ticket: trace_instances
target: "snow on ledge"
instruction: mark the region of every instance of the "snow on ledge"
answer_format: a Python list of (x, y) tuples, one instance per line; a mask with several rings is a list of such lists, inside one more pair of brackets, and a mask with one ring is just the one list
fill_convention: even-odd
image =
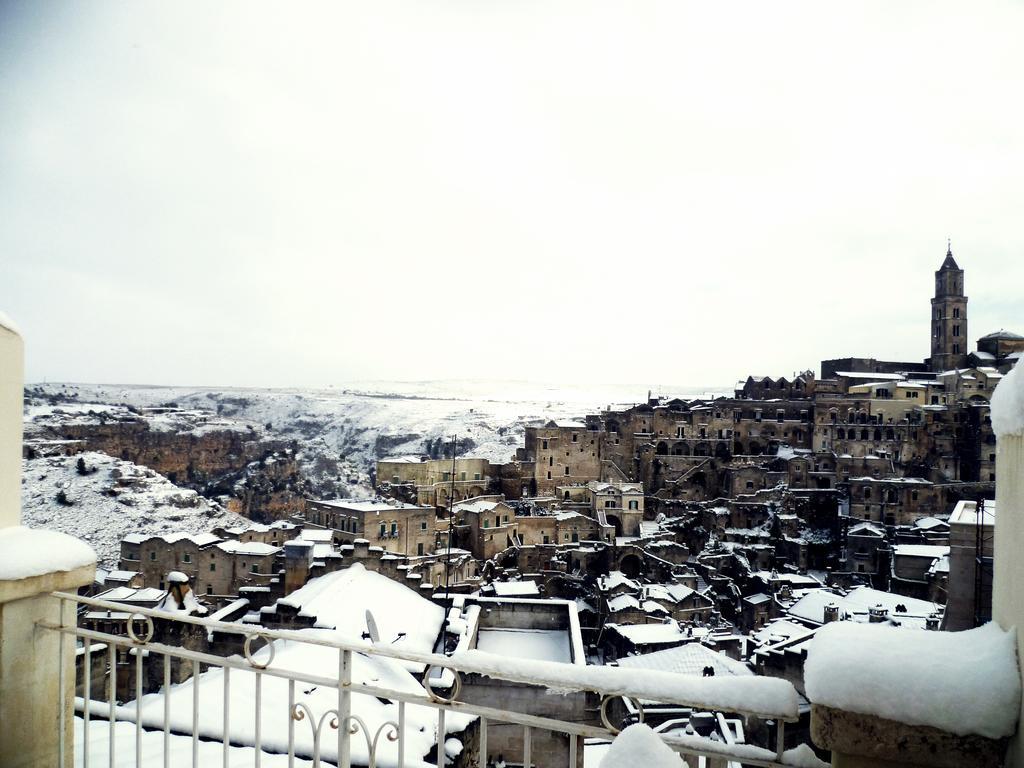
[(0, 528), (0, 581), (14, 581), (56, 572), (66, 572), (96, 564), (96, 554), (89, 545), (69, 535), (53, 531), (27, 528), (23, 526)]
[(1019, 361), (1010, 372), (1004, 376), (995, 389), (991, 399), (991, 418), (993, 430), (999, 438), (1014, 435), (1024, 435), (1024, 371)]
[(1021, 698), (1021, 680), (1016, 658), (1016, 630), (1005, 632), (993, 623), (964, 632), (943, 632), (844, 622), (822, 626), (811, 643), (804, 669), (806, 694), (813, 703), (862, 714), (876, 716), (910, 725), (929, 726), (960, 735), (974, 734), (995, 739), (1014, 734)]
[(11, 318), (2, 311), (0, 311), (0, 329), (4, 329), (18, 336), (22, 336), (20, 330)]
[(602, 666), (585, 666), (502, 656), (478, 650), (453, 652), (451, 659), (455, 666), (465, 665), (471, 671), (500, 678), (541, 685), (564, 692), (586, 690), (599, 691), (607, 695), (627, 695), (655, 701), (695, 706), (706, 709), (757, 714), (762, 716), (795, 720), (798, 716), (798, 696), (792, 684), (780, 678), (760, 677), (717, 677), (705, 678), (651, 670)]

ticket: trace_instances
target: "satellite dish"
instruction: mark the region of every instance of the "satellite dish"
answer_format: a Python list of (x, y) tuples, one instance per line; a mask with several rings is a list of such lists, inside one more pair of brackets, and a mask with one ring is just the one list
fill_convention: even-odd
[(372, 643), (378, 643), (380, 639), (379, 631), (375, 620), (370, 610), (367, 609), (365, 613), (366, 617), (366, 621), (369, 638)]

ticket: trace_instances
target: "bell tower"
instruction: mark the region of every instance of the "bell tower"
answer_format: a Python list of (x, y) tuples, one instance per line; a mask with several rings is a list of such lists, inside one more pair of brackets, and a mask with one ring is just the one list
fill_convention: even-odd
[(931, 302), (932, 311), (931, 322), (931, 368), (936, 372), (964, 366), (968, 351), (967, 298), (964, 294), (964, 271), (957, 265), (948, 243), (946, 256), (939, 270), (935, 272), (935, 295)]

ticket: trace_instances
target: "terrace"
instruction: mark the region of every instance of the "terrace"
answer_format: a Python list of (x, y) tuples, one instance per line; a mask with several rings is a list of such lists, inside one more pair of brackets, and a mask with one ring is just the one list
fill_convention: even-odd
[[(787, 751), (786, 726), (798, 719), (798, 696), (790, 681), (750, 675), (699, 677), (658, 669), (599, 667), (580, 664), (576, 647), (562, 661), (519, 658), (507, 651), (511, 618), (478, 624), (465, 647), (435, 649), (415, 638), (382, 642), (371, 628), (366, 639), (343, 638), (321, 627), (285, 631), (191, 615), (166, 604), (153, 608), (79, 596), (76, 588), (92, 583), (96, 561), (89, 547), (69, 536), (20, 527), (22, 347), (19, 335), (0, 316), (0, 724), (0, 764), (5, 766), (354, 765), (360, 766), (493, 765), (496, 761), (488, 740), (513, 738), (516, 754), (507, 765), (582, 767), (587, 741), (613, 739), (627, 724), (642, 721), (652, 704), (711, 717), (710, 731), (661, 728), (657, 736), (690, 768), (803, 768), (819, 765), (806, 746)], [(973, 736), (830, 705), (812, 711), (812, 732), (820, 747), (832, 750), (832, 766), (953, 765), (943, 759), (921, 759), (939, 744), (960, 764), (1021, 766), (1020, 735)], [(1024, 562), (1007, 555), (1024, 542), (1024, 436), (1011, 434), (1000, 441), (999, 528), (997, 532), (993, 614), (1002, 627), (1020, 625), (1024, 607), (1011, 593), (1024, 579)], [(541, 690), (549, 700), (575, 695), (583, 704), (569, 716), (531, 711), (513, 695), (471, 696), (473, 685), (480, 691)], [(85, 611), (127, 614), (125, 635), (78, 627), (78, 614)], [(752, 726), (768, 728), (773, 750), (741, 743), (741, 734)], [(222, 654), (194, 649), (189, 637), (218, 638)], [(476, 646), (481, 634), (494, 640), (497, 631), (501, 654)], [(979, 714), (986, 703), (966, 698), (956, 705)], [(541, 743), (565, 744), (557, 764)], [(76, 655), (84, 658), (82, 679), (76, 680)], [(189, 602), (179, 586), (175, 596), (179, 607)], [(1002, 752), (1010, 740), (1010, 757), (1003, 763)]]

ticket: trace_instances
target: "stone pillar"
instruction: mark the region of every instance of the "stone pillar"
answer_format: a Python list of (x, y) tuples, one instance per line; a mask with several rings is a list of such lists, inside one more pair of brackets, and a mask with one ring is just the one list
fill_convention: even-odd
[[(1019, 557), (1024, 544), (1024, 434), (1005, 434), (998, 437), (997, 448), (996, 516), (995, 525), (993, 600), (993, 618), (1004, 629), (1017, 627), (1018, 659), (1024, 661), (1024, 600), (1021, 595), (1024, 584), (1024, 558)], [(1007, 765), (1011, 768), (1024, 768), (1024, 739), (1020, 727), (1024, 720), (1024, 706), (1020, 717), (1018, 730), (1011, 743)]]
[(11, 322), (0, 311), (0, 528), (20, 524), (20, 474), (22, 450), (23, 366), (23, 345), (21, 337)]
[[(20, 493), (23, 385), (23, 345), (14, 325), (0, 312), (0, 764), (8, 768), (72, 765), (75, 657), (74, 639), (36, 626), (42, 621), (72, 625), (77, 618), (74, 605), (64, 605), (50, 594), (54, 590), (73, 590), (94, 580), (95, 556), (90, 547), (67, 535), (24, 528), (20, 526)], [(65, 749), (61, 760), (61, 727), (62, 721)]]

